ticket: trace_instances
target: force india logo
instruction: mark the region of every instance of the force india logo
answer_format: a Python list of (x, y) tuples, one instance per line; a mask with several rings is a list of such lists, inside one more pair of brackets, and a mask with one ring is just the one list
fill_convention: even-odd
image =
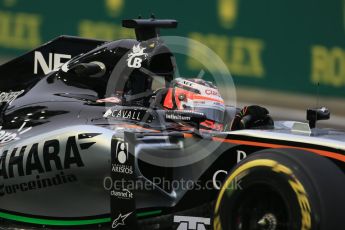
[[(75, 182), (77, 181), (77, 176), (73, 174), (66, 174), (62, 171), (77, 167), (84, 167), (84, 163), (81, 156), (78, 146), (76, 136), (71, 136), (67, 138), (65, 148), (61, 150), (61, 142), (57, 139), (48, 140), (43, 143), (35, 143), (31, 145), (16, 147), (11, 150), (6, 150), (1, 153), (0, 158), (0, 180), (5, 182), (9, 179), (18, 177), (32, 176), (29, 180), (18, 184), (0, 183), (0, 196), (9, 195), (20, 192), (24, 192)], [(80, 149), (83, 150), (90, 148), (96, 142), (85, 143), (79, 144)], [(83, 139), (93, 137), (97, 134), (80, 134), (77, 139)], [(45, 176), (41, 175), (54, 171), (57, 171), (61, 171), (52, 177)]]
[(37, 51), (35, 51), (34, 56), (34, 74), (38, 74), (39, 72), (39, 68), (40, 66), (44, 74), (47, 74), (53, 71), (55, 71), (59, 69), (64, 63), (72, 58), (72, 56), (68, 54), (50, 53), (48, 55), (48, 60), (46, 60), (41, 52)]

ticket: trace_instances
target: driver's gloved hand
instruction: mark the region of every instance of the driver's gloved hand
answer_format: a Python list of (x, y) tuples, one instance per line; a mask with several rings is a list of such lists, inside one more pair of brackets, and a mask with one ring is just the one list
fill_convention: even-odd
[(269, 114), (269, 112), (266, 108), (256, 105), (249, 105), (251, 106), (246, 106), (237, 114), (236, 115), (232, 122), (231, 126), (231, 130), (249, 129), (262, 127), (265, 128), (273, 128), (274, 123), (273, 120)]

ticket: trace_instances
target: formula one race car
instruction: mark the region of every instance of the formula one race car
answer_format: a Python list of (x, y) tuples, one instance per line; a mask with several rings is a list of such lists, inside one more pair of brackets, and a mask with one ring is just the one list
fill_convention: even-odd
[(174, 20), (159, 20), (151, 19), (123, 20), (123, 26), (135, 29), (137, 38), (108, 42), (71, 37), (60, 37), (26, 54), (0, 66), (0, 229), (161, 229), (196, 230), (211, 229), (322, 230), (345, 229), (345, 214), (342, 210), (345, 205), (345, 132), (316, 128), (316, 121), (331, 117), (326, 108), (307, 110), (307, 123), (288, 121), (277, 121), (273, 122), (267, 110), (258, 106), (248, 106), (241, 110), (226, 104), (215, 84), (198, 78), (190, 79), (175, 78), (176, 64), (174, 55), (159, 36), (159, 28), (174, 28), (178, 23)]

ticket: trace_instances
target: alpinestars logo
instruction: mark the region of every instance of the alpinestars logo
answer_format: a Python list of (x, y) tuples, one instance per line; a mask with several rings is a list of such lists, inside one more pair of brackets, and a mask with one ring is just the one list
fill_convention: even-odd
[(112, 229), (116, 229), (117, 227), (122, 225), (123, 227), (125, 224), (125, 220), (133, 213), (131, 212), (129, 213), (128, 213), (124, 215), (123, 215), (120, 213), (118, 217), (113, 221), (112, 225)]
[(127, 63), (128, 67), (135, 68), (141, 68), (142, 63), (143, 59), (144, 58), (145, 58), (149, 55), (146, 53), (144, 53), (144, 50), (147, 48), (142, 48), (141, 49), (140, 44), (133, 46), (132, 51), (128, 56)]
[(210, 218), (195, 217), (185, 216), (174, 216), (174, 223), (180, 223), (177, 229), (178, 230), (206, 230), (206, 225), (210, 225)]

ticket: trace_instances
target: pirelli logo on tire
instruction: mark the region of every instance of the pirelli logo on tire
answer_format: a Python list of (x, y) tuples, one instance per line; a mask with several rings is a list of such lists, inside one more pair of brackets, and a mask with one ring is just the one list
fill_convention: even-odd
[(251, 171), (257, 168), (261, 167), (268, 168), (272, 171), (276, 173), (284, 175), (287, 180), (288, 185), (296, 196), (298, 205), (301, 213), (301, 230), (311, 230), (312, 226), (311, 207), (308, 195), (303, 185), (299, 179), (294, 175), (293, 170), (286, 166), (274, 160), (268, 159), (254, 159), (256, 160), (249, 161), (240, 166), (234, 171), (229, 175), (221, 189), (216, 202), (215, 211), (215, 216), (213, 222), (213, 226), (215, 230), (221, 230), (223, 229), (220, 212), (220, 207), (224, 201), (224, 197), (228, 188), (237, 177), (241, 177), (244, 178), (251, 173)]

